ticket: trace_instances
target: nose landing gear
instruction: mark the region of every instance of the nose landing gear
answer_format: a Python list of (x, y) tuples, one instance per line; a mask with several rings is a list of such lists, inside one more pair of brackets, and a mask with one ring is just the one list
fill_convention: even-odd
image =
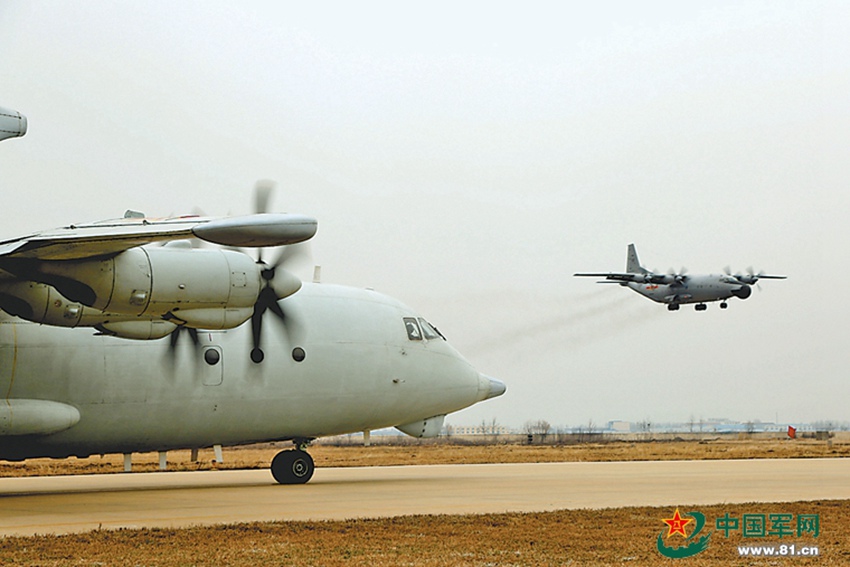
[(272, 475), (277, 482), (281, 484), (303, 484), (308, 482), (311, 478), (314, 472), (314, 462), (312, 458), (305, 450), (307, 443), (296, 443), (297, 448), (293, 450), (287, 450), (279, 452), (273, 459), (270, 467)]

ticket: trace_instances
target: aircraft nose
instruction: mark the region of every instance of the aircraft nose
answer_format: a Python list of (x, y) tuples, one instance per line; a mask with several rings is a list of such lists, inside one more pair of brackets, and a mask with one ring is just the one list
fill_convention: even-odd
[(479, 374), (479, 401), (497, 397), (505, 393), (506, 389), (506, 385), (501, 381), (483, 374)]

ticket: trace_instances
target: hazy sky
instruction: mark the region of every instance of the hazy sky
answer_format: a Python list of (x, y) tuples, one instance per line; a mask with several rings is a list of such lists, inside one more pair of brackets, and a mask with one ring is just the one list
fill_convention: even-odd
[[(114, 218), (130, 207), (157, 216), (201, 209), (210, 215), (249, 213), (253, 184), (262, 177), (280, 182), (274, 208), (316, 216), (320, 225), (311, 250), (326, 282), (367, 286), (399, 298), (433, 321), (478, 369), (508, 383), (508, 394), (447, 418), (455, 426), (494, 419), (511, 427), (542, 418), (555, 425), (603, 424), (610, 419), (673, 421), (715, 417), (770, 421), (850, 420), (850, 292), (850, 192), (847, 172), (850, 161), (850, 4), (843, 2), (238, 2), (53, 2), (5, 0), (0, 4), (0, 105), (20, 110), (30, 120), (27, 137), (0, 145), (1, 239), (79, 221)], [(571, 277), (575, 271), (624, 270), (627, 243), (635, 242), (645, 267), (664, 271), (685, 266), (692, 273), (754, 269), (789, 275), (788, 281), (762, 281), (762, 293), (699, 313), (687, 306), (675, 314), (628, 290)]]

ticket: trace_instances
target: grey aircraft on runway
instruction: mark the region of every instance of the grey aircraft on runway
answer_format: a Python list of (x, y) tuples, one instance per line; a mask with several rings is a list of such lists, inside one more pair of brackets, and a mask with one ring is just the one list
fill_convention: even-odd
[[(257, 214), (231, 218), (184, 217), (153, 219), (130, 211), (121, 219), (68, 226), (0, 242), (0, 326), (0, 460), (124, 453), (127, 469), (133, 452), (160, 451), (161, 464), (167, 450), (292, 440), (296, 448), (279, 452), (270, 464), (273, 477), (282, 484), (305, 483), (312, 477), (314, 466), (306, 447), (314, 438), (393, 427), (415, 437), (437, 436), (447, 414), (505, 393), (505, 384), (481, 374), (455, 350), (429, 321), (398, 301), (373, 291), (301, 280), (285, 267), (299, 244), (315, 236), (318, 221), (305, 215), (266, 213), (269, 191), (265, 184), (257, 191)], [(26, 121), (6, 110), (12, 135), (24, 135)], [(276, 260), (263, 260), (262, 247), (280, 247)], [(243, 251), (244, 246), (260, 248), (258, 261)], [(218, 244), (220, 248), (194, 248), (191, 241)]]
[(690, 275), (683, 269), (678, 273), (659, 274), (641, 267), (634, 244), (628, 244), (626, 272), (586, 273), (575, 273), (574, 276), (585, 277), (602, 277), (606, 279), (597, 283), (616, 283), (627, 287), (656, 302), (667, 304), (668, 310), (677, 311), (681, 304), (694, 304), (697, 311), (707, 310), (706, 302), (721, 301), (720, 306), (723, 310), (728, 307), (727, 300), (733, 297), (746, 300), (752, 293), (752, 285), (756, 285), (759, 279), (785, 279), (786, 276), (755, 274), (751, 267), (746, 274), (732, 274), (730, 269), (726, 268), (724, 274)]

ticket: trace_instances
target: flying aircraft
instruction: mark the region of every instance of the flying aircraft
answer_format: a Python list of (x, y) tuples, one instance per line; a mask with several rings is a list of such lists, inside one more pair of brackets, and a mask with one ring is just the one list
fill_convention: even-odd
[(724, 274), (690, 275), (683, 269), (678, 273), (673, 272), (662, 274), (650, 271), (641, 266), (634, 244), (629, 244), (627, 254), (626, 272), (590, 273), (574, 273), (579, 277), (602, 277), (606, 279), (597, 283), (616, 283), (627, 287), (656, 302), (666, 304), (669, 311), (677, 311), (682, 304), (695, 304), (696, 311), (706, 311), (708, 302), (719, 301), (722, 309), (728, 308), (727, 300), (733, 297), (746, 300), (752, 293), (752, 285), (756, 285), (759, 279), (785, 279), (787, 276), (756, 274), (750, 267), (746, 274), (732, 274), (730, 269), (726, 268)]
[[(295, 448), (279, 452), (271, 462), (271, 475), (281, 484), (307, 483), (315, 465), (305, 448), (315, 438), (392, 427), (417, 438), (438, 436), (447, 414), (505, 393), (503, 382), (478, 373), (428, 320), (399, 301), (374, 291), (316, 282), (303, 282), (287, 268), (301, 245), (316, 234), (318, 222), (306, 215), (267, 212), (269, 185), (260, 184), (255, 214), (228, 218), (189, 216), (157, 219), (130, 211), (117, 220), (71, 225), (0, 242), (0, 460), (123, 453), (127, 471), (133, 452), (159, 451), (162, 468), (167, 450), (215, 447), (219, 461), (221, 446), (276, 441), (293, 441)], [(271, 261), (263, 253), (268, 246), (279, 249)], [(257, 260), (244, 250), (257, 248)], [(195, 247), (197, 241), (219, 247)]]

